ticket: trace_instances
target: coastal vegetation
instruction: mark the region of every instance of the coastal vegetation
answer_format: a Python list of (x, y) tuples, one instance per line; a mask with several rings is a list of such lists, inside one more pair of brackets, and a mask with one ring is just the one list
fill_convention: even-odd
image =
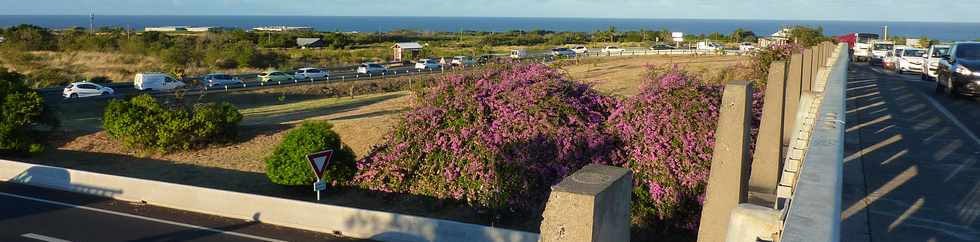
[[(617, 45), (627, 47), (648, 47), (654, 43), (671, 40), (671, 33), (668, 29), (654, 30), (620, 31), (613, 27), (595, 32), (558, 32), (545, 30), (493, 32), (466, 31), (458, 32), (424, 32), (408, 30), (362, 33), (320, 32), (254, 32), (237, 29), (229, 29), (199, 33), (181, 32), (168, 33), (156, 32), (133, 32), (118, 28), (102, 28), (94, 31), (78, 28), (54, 30), (30, 25), (19, 25), (0, 30), (0, 35), (5, 39), (0, 45), (0, 65), (26, 74), (29, 87), (53, 87), (72, 81), (93, 79), (103, 81), (128, 82), (136, 72), (153, 71), (200, 75), (216, 71), (231, 73), (255, 72), (267, 69), (290, 69), (313, 66), (322, 67), (343, 67), (363, 62), (387, 61), (391, 55), (391, 46), (396, 42), (414, 41), (426, 44), (421, 56), (453, 56), (458, 55), (477, 56), (485, 54), (506, 53), (515, 48), (526, 48), (534, 50), (544, 50), (559, 46), (584, 45), (594, 49), (608, 45)], [(696, 41), (708, 40), (723, 43), (754, 42), (759, 37), (752, 31), (737, 29), (730, 33), (687, 34), (683, 45), (690, 45)], [(818, 42), (817, 37), (822, 37), (822, 29), (795, 27), (804, 43)], [(323, 48), (297, 49), (296, 38), (320, 38), (324, 44)]]

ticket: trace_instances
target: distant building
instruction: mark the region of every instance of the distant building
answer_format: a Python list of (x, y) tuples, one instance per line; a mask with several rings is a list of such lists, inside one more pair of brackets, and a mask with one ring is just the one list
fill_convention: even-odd
[(919, 48), (920, 46), (920, 44), (921, 40), (916, 38), (915, 39), (911, 38), (904, 40), (906, 41), (905, 45), (910, 46), (908, 47)]
[(189, 26), (164, 26), (160, 27), (148, 27), (144, 28), (145, 33), (146, 32), (173, 32), (184, 31), (188, 31)]
[(766, 48), (772, 45), (783, 44), (787, 43), (790, 37), (790, 32), (791, 30), (787, 28), (784, 28), (772, 34), (768, 37), (758, 39), (758, 45), (762, 48)]
[(205, 27), (190, 27), (186, 28), (187, 31), (192, 32), (202, 32), (215, 31), (219, 31), (223, 29), (222, 27), (213, 27), (207, 26)]
[(398, 43), (393, 46), (394, 53), (393, 60), (396, 62), (401, 62), (406, 55), (405, 54), (406, 50), (410, 54), (412, 58), (417, 58), (421, 53), (423, 46), (416, 42), (405, 42), (401, 43)]
[(281, 26), (265, 26), (263, 27), (257, 27), (252, 29), (255, 31), (278, 32), (297, 31), (311, 31), (314, 29), (310, 27), (303, 27)]
[(297, 46), (303, 49), (310, 48), (320, 48), (324, 47), (324, 42), (319, 38), (296, 38)]

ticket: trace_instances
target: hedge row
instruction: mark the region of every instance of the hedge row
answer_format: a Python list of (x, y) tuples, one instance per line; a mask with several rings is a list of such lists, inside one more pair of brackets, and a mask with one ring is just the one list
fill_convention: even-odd
[(187, 150), (195, 146), (218, 142), (232, 141), (237, 135), (237, 126), (243, 117), (234, 106), (226, 103), (217, 103), (197, 104), (191, 107), (167, 107), (161, 104), (151, 96), (144, 94), (128, 100), (114, 100), (110, 102), (105, 111), (104, 118), (104, 126), (110, 136), (121, 139), (126, 145), (137, 148), (154, 148), (162, 151)]

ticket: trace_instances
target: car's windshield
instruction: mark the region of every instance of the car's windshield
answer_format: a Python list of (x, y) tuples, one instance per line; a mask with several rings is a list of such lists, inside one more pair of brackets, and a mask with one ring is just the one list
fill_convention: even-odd
[(893, 44), (875, 44), (874, 46), (874, 50), (880, 51), (887, 50), (892, 50), (894, 46)]
[(903, 56), (912, 57), (921, 57), (925, 52), (924, 50), (912, 49), (907, 49), (906, 51), (905, 49)]
[(980, 44), (961, 44), (956, 47), (956, 52), (955, 54), (956, 58), (969, 59), (974, 59), (972, 60), (980, 59)]
[(943, 56), (941, 55), (946, 55), (949, 51), (949, 47), (941, 47), (937, 48), (933, 48), (932, 57), (933, 57), (937, 58)]
[(212, 75), (211, 77), (214, 79), (218, 79), (222, 80), (233, 79), (230, 75), (223, 74), (219, 74), (217, 75)]
[(372, 68), (382, 68), (382, 66), (378, 64), (369, 64), (368, 66)]

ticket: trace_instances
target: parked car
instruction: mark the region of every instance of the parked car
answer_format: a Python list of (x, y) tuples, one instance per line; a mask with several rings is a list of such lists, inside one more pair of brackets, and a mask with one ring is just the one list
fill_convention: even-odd
[(321, 79), (325, 78), (329, 75), (329, 71), (316, 68), (303, 68), (295, 70), (294, 77), (297, 79), (305, 80), (312, 79), (316, 80), (317, 79)]
[(234, 77), (223, 73), (211, 73), (203, 77), (203, 82), (210, 87), (237, 84), (239, 85), (243, 83), (238, 77)]
[(603, 53), (621, 53), (625, 51), (626, 50), (617, 46), (606, 46), (600, 51)]
[(888, 53), (892, 52), (895, 46), (893, 42), (887, 41), (876, 41), (872, 43), (872, 55), (869, 61), (869, 65), (883, 65), (884, 58), (888, 57)]
[(553, 49), (552, 50), (552, 55), (558, 57), (572, 57), (576, 55), (576, 53), (572, 50), (568, 48), (555, 48)]
[(75, 98), (97, 96), (108, 96), (114, 94), (114, 90), (112, 88), (104, 86), (90, 82), (82, 81), (84, 82), (77, 82), (71, 83), (66, 86), (63, 91), (63, 98)]
[(927, 52), (928, 56), (924, 58), (923, 65), (923, 69), (925, 70), (921, 76), (922, 80), (935, 80), (937, 77), (937, 72), (938, 66), (942, 56), (947, 54), (949, 50), (950, 46), (948, 45), (932, 45)]
[(161, 73), (137, 73), (134, 79), (134, 86), (137, 90), (144, 91), (155, 91), (171, 90), (179, 88), (184, 87), (186, 84), (169, 75)]
[(909, 72), (922, 73), (924, 69), (922, 69), (925, 55), (925, 50), (918, 48), (906, 48), (898, 59), (898, 61), (896, 69), (899, 74), (903, 74)]
[(950, 96), (963, 95), (975, 96), (980, 95), (980, 42), (962, 42), (951, 45), (948, 54), (943, 55), (939, 63), (936, 91), (941, 91)]
[(466, 56), (454, 56), (451, 62), (451, 66), (471, 66), (476, 64), (477, 62), (473, 58)]
[(511, 51), (510, 57), (514, 59), (520, 59), (529, 57), (529, 55), (526, 49), (515, 49)]
[(280, 71), (276, 71), (272, 70), (274, 71), (269, 71), (263, 72), (258, 74), (259, 80), (262, 82), (274, 82), (289, 81), (293, 81), (297, 79), (292, 75)]
[(676, 49), (674, 48), (676, 47), (665, 44), (656, 44), (651, 47), (650, 46), (650, 50), (671, 50)]
[(426, 69), (431, 70), (440, 69), (442, 66), (438, 61), (430, 59), (421, 59), (414, 65), (415, 69)]
[(756, 46), (752, 43), (748, 42), (744, 42), (739, 44), (739, 50), (745, 52), (750, 52), (756, 49)]
[(357, 73), (364, 74), (371, 74), (382, 73), (387, 72), (387, 68), (380, 64), (374, 63), (364, 63), (359, 65), (356, 71)]
[(589, 51), (589, 49), (587, 47), (579, 45), (572, 48), (572, 52), (573, 51), (577, 54), (581, 54), (588, 53)]

